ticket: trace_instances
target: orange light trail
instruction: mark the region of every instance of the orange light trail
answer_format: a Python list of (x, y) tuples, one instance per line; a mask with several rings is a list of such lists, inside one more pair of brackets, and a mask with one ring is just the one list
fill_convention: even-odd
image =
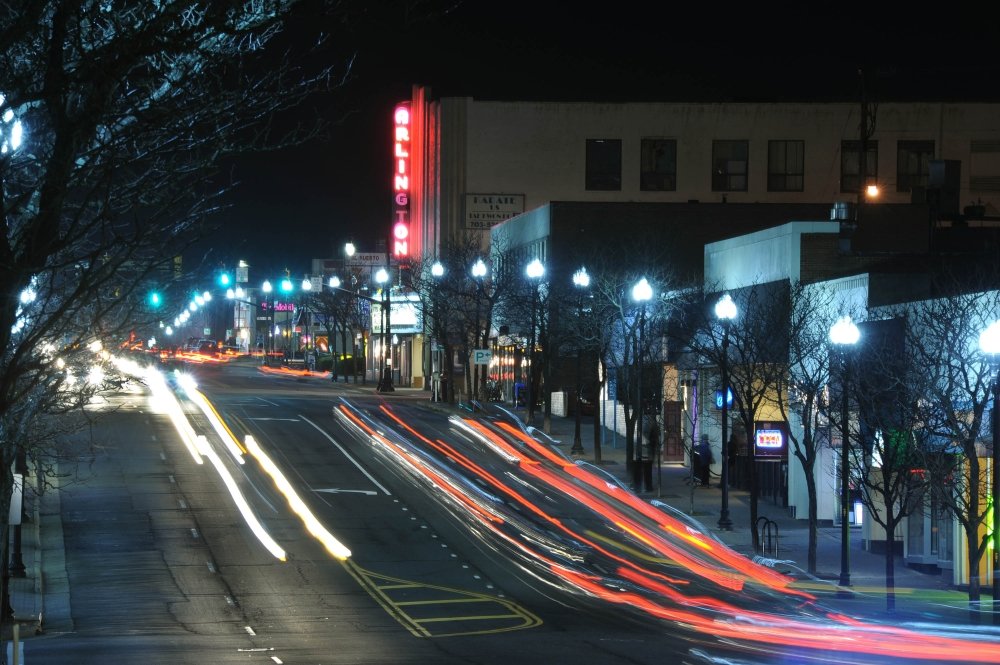
[[(609, 602), (640, 610), (652, 616), (682, 624), (699, 632), (721, 638), (769, 645), (924, 660), (953, 660), (958, 653), (964, 662), (1000, 663), (1000, 651), (992, 643), (919, 633), (900, 628), (865, 623), (837, 613), (826, 613), (823, 617), (833, 622), (822, 626), (815, 623), (748, 610), (709, 596), (687, 596), (671, 586), (676, 580), (660, 581), (659, 575), (643, 569), (571, 531), (558, 520), (531, 503), (452, 446), (440, 440), (435, 442), (420, 434), (383, 406), (382, 411), (407, 431), (516, 501), (537, 516), (620, 563), (616, 575), (680, 606), (668, 607), (641, 594), (601, 585), (602, 577), (574, 570), (536, 551), (497, 529), (497, 522), (489, 519), (485, 523), (496, 536), (547, 566), (551, 573), (580, 591)], [(539, 464), (537, 460), (527, 459), (486, 426), (474, 420), (463, 420), (467, 425), (500, 449), (523, 459), (518, 466), (527, 473), (608, 516), (604, 508), (617, 518), (611, 520), (642, 542), (652, 543), (649, 532), (605, 502), (599, 502)], [(650, 506), (642, 513), (655, 519), (664, 531), (716, 556), (721, 549), (689, 532), (686, 526)], [(422, 462), (372, 429), (342, 405), (340, 410), (364, 431), (391, 449), (402, 458), (426, 470)], [(554, 455), (542, 453), (544, 457), (556, 463), (564, 471), (598, 488), (608, 484)], [(439, 485), (453, 495), (450, 481), (441, 478)], [(710, 614), (683, 609), (693, 605)], [(628, 495), (619, 496), (631, 506)], [(483, 517), (482, 510), (474, 510), (474, 514)], [(732, 551), (732, 557), (744, 558)], [(764, 568), (747, 562), (753, 568)], [(779, 580), (787, 577), (776, 573)]]

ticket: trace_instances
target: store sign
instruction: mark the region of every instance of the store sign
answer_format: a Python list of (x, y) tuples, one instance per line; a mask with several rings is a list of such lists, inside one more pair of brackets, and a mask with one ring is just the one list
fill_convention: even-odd
[(392, 230), (392, 255), (397, 258), (405, 258), (409, 256), (410, 198), (410, 173), (411, 169), (410, 152), (410, 109), (408, 103), (402, 103), (396, 106), (394, 113), (393, 155), (394, 165), (393, 191), (394, 203), (394, 218)]
[[(415, 294), (402, 295), (393, 293), (390, 302), (390, 331), (395, 334), (416, 334), (423, 331), (423, 322), (419, 296)], [(382, 311), (381, 302), (374, 302), (371, 311), (371, 330), (374, 335), (383, 333)]]
[[(723, 406), (722, 395), (722, 389), (715, 390), (714, 398), (715, 408), (721, 410)], [(726, 409), (732, 408), (734, 399), (734, 397), (731, 389), (727, 389), (726, 394), (727, 392)]]
[(755, 456), (761, 458), (787, 458), (788, 424), (783, 421), (758, 421), (755, 425), (754, 450)]
[(524, 194), (465, 194), (465, 228), (472, 230), (487, 230), (499, 223), (524, 212)]

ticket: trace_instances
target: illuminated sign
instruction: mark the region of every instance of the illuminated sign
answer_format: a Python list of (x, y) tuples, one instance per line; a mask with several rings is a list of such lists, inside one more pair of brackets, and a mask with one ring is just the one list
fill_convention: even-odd
[[(715, 409), (722, 409), (723, 404), (722, 397), (722, 390), (720, 389), (715, 391), (715, 397), (714, 395), (715, 405)], [(732, 407), (734, 398), (731, 389), (727, 389), (727, 401), (726, 405), (727, 409)]]
[(783, 435), (781, 431), (777, 430), (758, 430), (756, 434), (756, 444), (759, 449), (780, 449), (783, 445)]
[(395, 258), (409, 257), (410, 196), (410, 109), (408, 103), (402, 103), (396, 106), (393, 115), (394, 134), (393, 139), (393, 156), (394, 170), (393, 183), (394, 217), (392, 229), (392, 253)]
[(762, 458), (782, 459), (787, 456), (788, 424), (783, 421), (757, 421), (755, 425), (754, 442), (754, 455)]

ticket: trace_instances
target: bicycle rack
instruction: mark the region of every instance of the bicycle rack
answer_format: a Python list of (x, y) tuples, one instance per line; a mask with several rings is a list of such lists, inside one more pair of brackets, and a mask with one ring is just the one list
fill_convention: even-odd
[(755, 527), (758, 533), (758, 540), (761, 556), (768, 556), (772, 558), (777, 558), (778, 554), (779, 540), (779, 531), (778, 526), (774, 521), (762, 516), (758, 518)]

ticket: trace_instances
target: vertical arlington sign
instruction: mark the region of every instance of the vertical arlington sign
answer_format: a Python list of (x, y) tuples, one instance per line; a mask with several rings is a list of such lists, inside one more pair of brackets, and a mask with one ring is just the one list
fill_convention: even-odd
[(411, 117), (409, 103), (398, 103), (393, 114), (393, 144), (394, 176), (393, 180), (394, 218), (392, 230), (392, 256), (398, 259), (406, 259), (409, 255), (410, 207), (410, 121)]

